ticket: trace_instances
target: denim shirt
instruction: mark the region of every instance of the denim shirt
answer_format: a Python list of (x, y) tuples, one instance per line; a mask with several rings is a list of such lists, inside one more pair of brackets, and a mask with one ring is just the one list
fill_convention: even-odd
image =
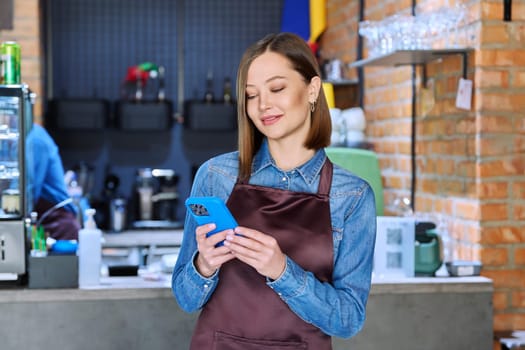
[[(316, 326), (329, 335), (346, 338), (354, 335), (362, 328), (365, 318), (365, 311), (371, 284), (371, 278), (376, 229), (376, 212), (373, 190), (364, 180), (334, 164), (333, 178), (330, 193), (330, 206), (333, 237), (334, 261), (332, 283), (322, 283), (310, 272), (306, 271), (288, 257), (283, 274), (276, 280), (267, 280), (267, 285), (303, 320)], [(199, 274), (194, 264), (197, 248), (195, 236), (196, 223), (187, 213), (185, 221), (184, 235), (178, 259), (173, 272), (172, 281), (173, 294), (182, 309), (188, 312), (197, 311), (205, 305), (219, 282), (218, 271), (207, 279)], [(283, 171), (277, 167), (268, 150), (267, 144), (265, 141), (254, 158), (250, 183), (257, 185), (302, 192), (317, 193), (321, 169), (327, 157), (323, 149), (317, 151), (311, 159), (301, 166), (289, 171)], [(203, 164), (196, 173), (191, 192), (191, 196), (216, 196), (227, 200), (237, 179), (238, 171), (238, 151), (214, 157)]]

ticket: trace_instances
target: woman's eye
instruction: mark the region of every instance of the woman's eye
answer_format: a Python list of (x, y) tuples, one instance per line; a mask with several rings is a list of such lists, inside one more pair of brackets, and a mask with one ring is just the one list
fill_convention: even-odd
[(246, 99), (248, 100), (253, 99), (257, 96), (255, 95), (246, 95)]
[(271, 92), (276, 93), (281, 91), (284, 90), (284, 87), (278, 87), (280, 88), (275, 88), (271, 89)]

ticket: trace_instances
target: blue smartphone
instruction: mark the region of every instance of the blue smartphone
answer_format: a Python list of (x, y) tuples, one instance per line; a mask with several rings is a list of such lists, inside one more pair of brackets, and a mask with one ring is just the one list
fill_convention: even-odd
[[(232, 229), (238, 226), (238, 224), (222, 199), (215, 197), (190, 197), (186, 199), (185, 204), (188, 210), (199, 226), (210, 223), (215, 223), (216, 227), (215, 229), (207, 234), (208, 237), (213, 234), (228, 229)], [(217, 247), (223, 244), (223, 242), (217, 243)]]

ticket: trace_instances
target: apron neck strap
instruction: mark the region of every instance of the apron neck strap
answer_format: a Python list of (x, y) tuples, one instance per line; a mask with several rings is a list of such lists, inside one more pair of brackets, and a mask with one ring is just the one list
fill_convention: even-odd
[(323, 195), (329, 195), (330, 190), (332, 181), (333, 169), (333, 165), (331, 161), (330, 161), (328, 157), (326, 157), (323, 167), (322, 166), (320, 177), (318, 189), (318, 194)]

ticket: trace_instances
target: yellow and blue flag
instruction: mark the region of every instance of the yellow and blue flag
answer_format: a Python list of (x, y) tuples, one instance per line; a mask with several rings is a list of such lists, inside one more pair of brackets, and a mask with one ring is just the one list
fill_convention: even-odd
[(300, 36), (311, 45), (316, 42), (319, 37), (326, 27), (326, 17), (325, 0), (284, 0), (282, 15), (281, 30), (283, 32), (291, 32)]

